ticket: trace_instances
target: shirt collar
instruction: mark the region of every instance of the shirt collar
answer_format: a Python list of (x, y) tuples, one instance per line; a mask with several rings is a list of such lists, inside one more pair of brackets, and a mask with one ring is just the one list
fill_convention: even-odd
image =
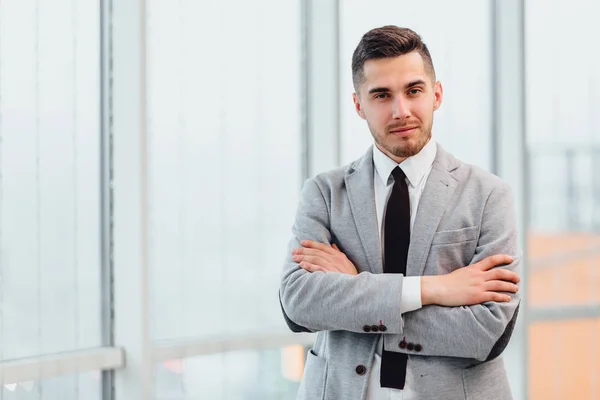
[(378, 175), (385, 186), (387, 186), (392, 171), (396, 166), (400, 166), (407, 178), (411, 186), (416, 187), (420, 182), (433, 164), (437, 151), (437, 145), (432, 137), (426, 145), (422, 148), (420, 152), (413, 156), (409, 157), (400, 164), (397, 163), (385, 154), (375, 145), (373, 145), (373, 161)]

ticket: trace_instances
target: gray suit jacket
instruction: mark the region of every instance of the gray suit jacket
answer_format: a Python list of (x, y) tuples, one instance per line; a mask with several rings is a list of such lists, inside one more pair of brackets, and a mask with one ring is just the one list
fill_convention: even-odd
[[(410, 385), (422, 399), (453, 399), (502, 400), (512, 398), (501, 355), (508, 342), (515, 324), (520, 298), (517, 292), (508, 303), (490, 302), (474, 306), (446, 307), (431, 305), (401, 315), (399, 311), (404, 277), (400, 274), (383, 274), (383, 270), (374, 195), (372, 148), (362, 157), (349, 165), (319, 175), (304, 183), (281, 280), (280, 301), (287, 324), (293, 332), (318, 332), (314, 347), (308, 353), (298, 399), (314, 400), (365, 399), (367, 382), (378, 338), (383, 335), (385, 350), (408, 353), (412, 376)], [(516, 223), (512, 194), (508, 185), (494, 175), (459, 161), (438, 145), (437, 154), (419, 204), (411, 238), (407, 264), (407, 276), (439, 275), (476, 262), (496, 253), (515, 255), (515, 262), (503, 267), (520, 273)], [(358, 276), (335, 273), (307, 272), (291, 259), (291, 252), (304, 238), (329, 244), (336, 243), (358, 269)], [(386, 332), (365, 332), (364, 325), (379, 325), (381, 320)], [(403, 338), (421, 351), (398, 347)]]

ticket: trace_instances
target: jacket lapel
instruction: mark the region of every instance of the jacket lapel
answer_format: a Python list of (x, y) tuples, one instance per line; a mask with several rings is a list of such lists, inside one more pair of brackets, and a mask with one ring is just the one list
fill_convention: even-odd
[(383, 273), (376, 209), (374, 191), (374, 183), (373, 178), (374, 174), (372, 145), (364, 156), (355, 163), (351, 168), (345, 178), (350, 206), (357, 230), (372, 273)]
[(407, 262), (407, 276), (421, 276), (424, 270), (426, 260), (433, 238), (450, 199), (458, 183), (451, 173), (458, 167), (457, 161), (438, 144), (436, 157), (423, 192), (420, 199), (414, 224), (412, 231)]

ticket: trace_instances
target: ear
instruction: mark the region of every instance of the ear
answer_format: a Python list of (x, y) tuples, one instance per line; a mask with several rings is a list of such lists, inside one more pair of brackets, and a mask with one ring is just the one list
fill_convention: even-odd
[(443, 98), (443, 89), (442, 85), (440, 81), (437, 81), (434, 85), (434, 111), (438, 109), (441, 106)]
[(361, 105), (360, 101), (359, 96), (357, 93), (353, 93), (353, 100), (355, 107), (357, 113), (361, 118), (366, 119), (366, 117)]

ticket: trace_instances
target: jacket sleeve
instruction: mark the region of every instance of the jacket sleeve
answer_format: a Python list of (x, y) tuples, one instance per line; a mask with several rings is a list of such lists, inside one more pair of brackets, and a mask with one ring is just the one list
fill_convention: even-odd
[(399, 274), (372, 274), (364, 271), (355, 276), (331, 272), (307, 272), (292, 260), (291, 252), (293, 248), (301, 247), (300, 240), (312, 240), (331, 245), (330, 221), (328, 205), (316, 181), (311, 179), (305, 182), (294, 223), (281, 278), (279, 299), (286, 322), (293, 332), (313, 332), (323, 330), (343, 330), (357, 332), (363, 332), (364, 325), (384, 325), (387, 333), (400, 332), (402, 324), (400, 309), (403, 276)]
[[(404, 314), (404, 331), (402, 335), (408, 343), (420, 344), (422, 349), (418, 354), (426, 356), (445, 356), (471, 358), (481, 361), (491, 360), (501, 354), (507, 345), (515, 325), (520, 301), (520, 292), (513, 294), (510, 302), (488, 302), (473, 306), (449, 307), (429, 305), (415, 311)], [(515, 258), (512, 264), (495, 268), (505, 268), (521, 274), (521, 260), (518, 248), (518, 235), (512, 194), (508, 185), (503, 184), (493, 189), (484, 208), (479, 239), (471, 265), (489, 256), (500, 253), (509, 254)], [(391, 341), (385, 345), (390, 346), (389, 351), (400, 351)]]

